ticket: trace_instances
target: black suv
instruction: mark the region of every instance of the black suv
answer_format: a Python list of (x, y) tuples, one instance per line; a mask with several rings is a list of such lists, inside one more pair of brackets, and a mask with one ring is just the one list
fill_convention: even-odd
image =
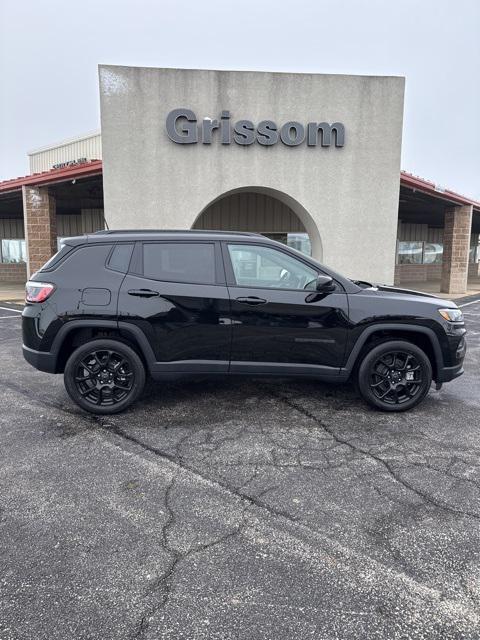
[(463, 316), (455, 303), (417, 292), (349, 280), (293, 249), (257, 234), (232, 232), (172, 231), (105, 231), (65, 240), (62, 249), (33, 276), (26, 286), (26, 305), (23, 312), (23, 354), (35, 368), (52, 373), (64, 373), (65, 386), (72, 399), (82, 408), (97, 414), (119, 413), (137, 399), (143, 390), (147, 371), (155, 380), (197, 374), (219, 375), (308, 376), (335, 383), (354, 379), (363, 398), (372, 406), (387, 411), (402, 411), (415, 406), (425, 397), (434, 379), (438, 386), (461, 375), (466, 348)]

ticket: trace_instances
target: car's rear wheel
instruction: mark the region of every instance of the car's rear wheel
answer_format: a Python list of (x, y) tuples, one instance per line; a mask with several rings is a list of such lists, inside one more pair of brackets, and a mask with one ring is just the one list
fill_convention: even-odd
[(120, 412), (133, 403), (139, 396), (144, 388), (145, 380), (145, 368), (138, 354), (128, 345), (115, 340), (103, 339), (96, 339), (80, 346), (71, 354), (66, 364), (64, 374), (64, 383), (69, 396), (83, 409), (96, 414), (111, 414)]
[(378, 345), (365, 355), (359, 366), (357, 384), (361, 395), (367, 403), (376, 408), (386, 411), (396, 412), (407, 410), (419, 404), (424, 398), (430, 389), (432, 378), (432, 367), (428, 357), (424, 351), (412, 343), (405, 341), (388, 341)]

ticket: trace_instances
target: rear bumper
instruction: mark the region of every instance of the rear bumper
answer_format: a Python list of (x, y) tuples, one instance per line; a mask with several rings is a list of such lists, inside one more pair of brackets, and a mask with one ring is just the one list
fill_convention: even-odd
[(56, 373), (56, 355), (50, 352), (43, 352), (35, 350), (23, 345), (22, 349), (24, 357), (32, 366), (41, 371), (52, 373)]

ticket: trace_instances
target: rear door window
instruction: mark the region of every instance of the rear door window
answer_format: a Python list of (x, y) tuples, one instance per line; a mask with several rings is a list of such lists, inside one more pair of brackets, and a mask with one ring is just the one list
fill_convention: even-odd
[(146, 278), (165, 281), (184, 283), (215, 284), (215, 243), (143, 243), (143, 273)]

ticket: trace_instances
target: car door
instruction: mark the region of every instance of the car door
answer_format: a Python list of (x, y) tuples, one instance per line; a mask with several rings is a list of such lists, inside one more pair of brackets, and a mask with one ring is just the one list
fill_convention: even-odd
[(256, 371), (262, 373), (294, 373), (335, 376), (343, 363), (348, 325), (348, 297), (340, 284), (336, 282), (334, 291), (320, 294), (316, 292), (316, 279), (321, 270), (286, 249), (250, 241), (246, 242), (223, 242), (223, 253), (231, 302), (232, 332), (231, 373)]
[(146, 336), (155, 354), (154, 372), (228, 372), (231, 332), (229, 315), (230, 307), (219, 243), (206, 241), (168, 241), (137, 242), (129, 272), (124, 279), (119, 296), (119, 321), (136, 324)]

